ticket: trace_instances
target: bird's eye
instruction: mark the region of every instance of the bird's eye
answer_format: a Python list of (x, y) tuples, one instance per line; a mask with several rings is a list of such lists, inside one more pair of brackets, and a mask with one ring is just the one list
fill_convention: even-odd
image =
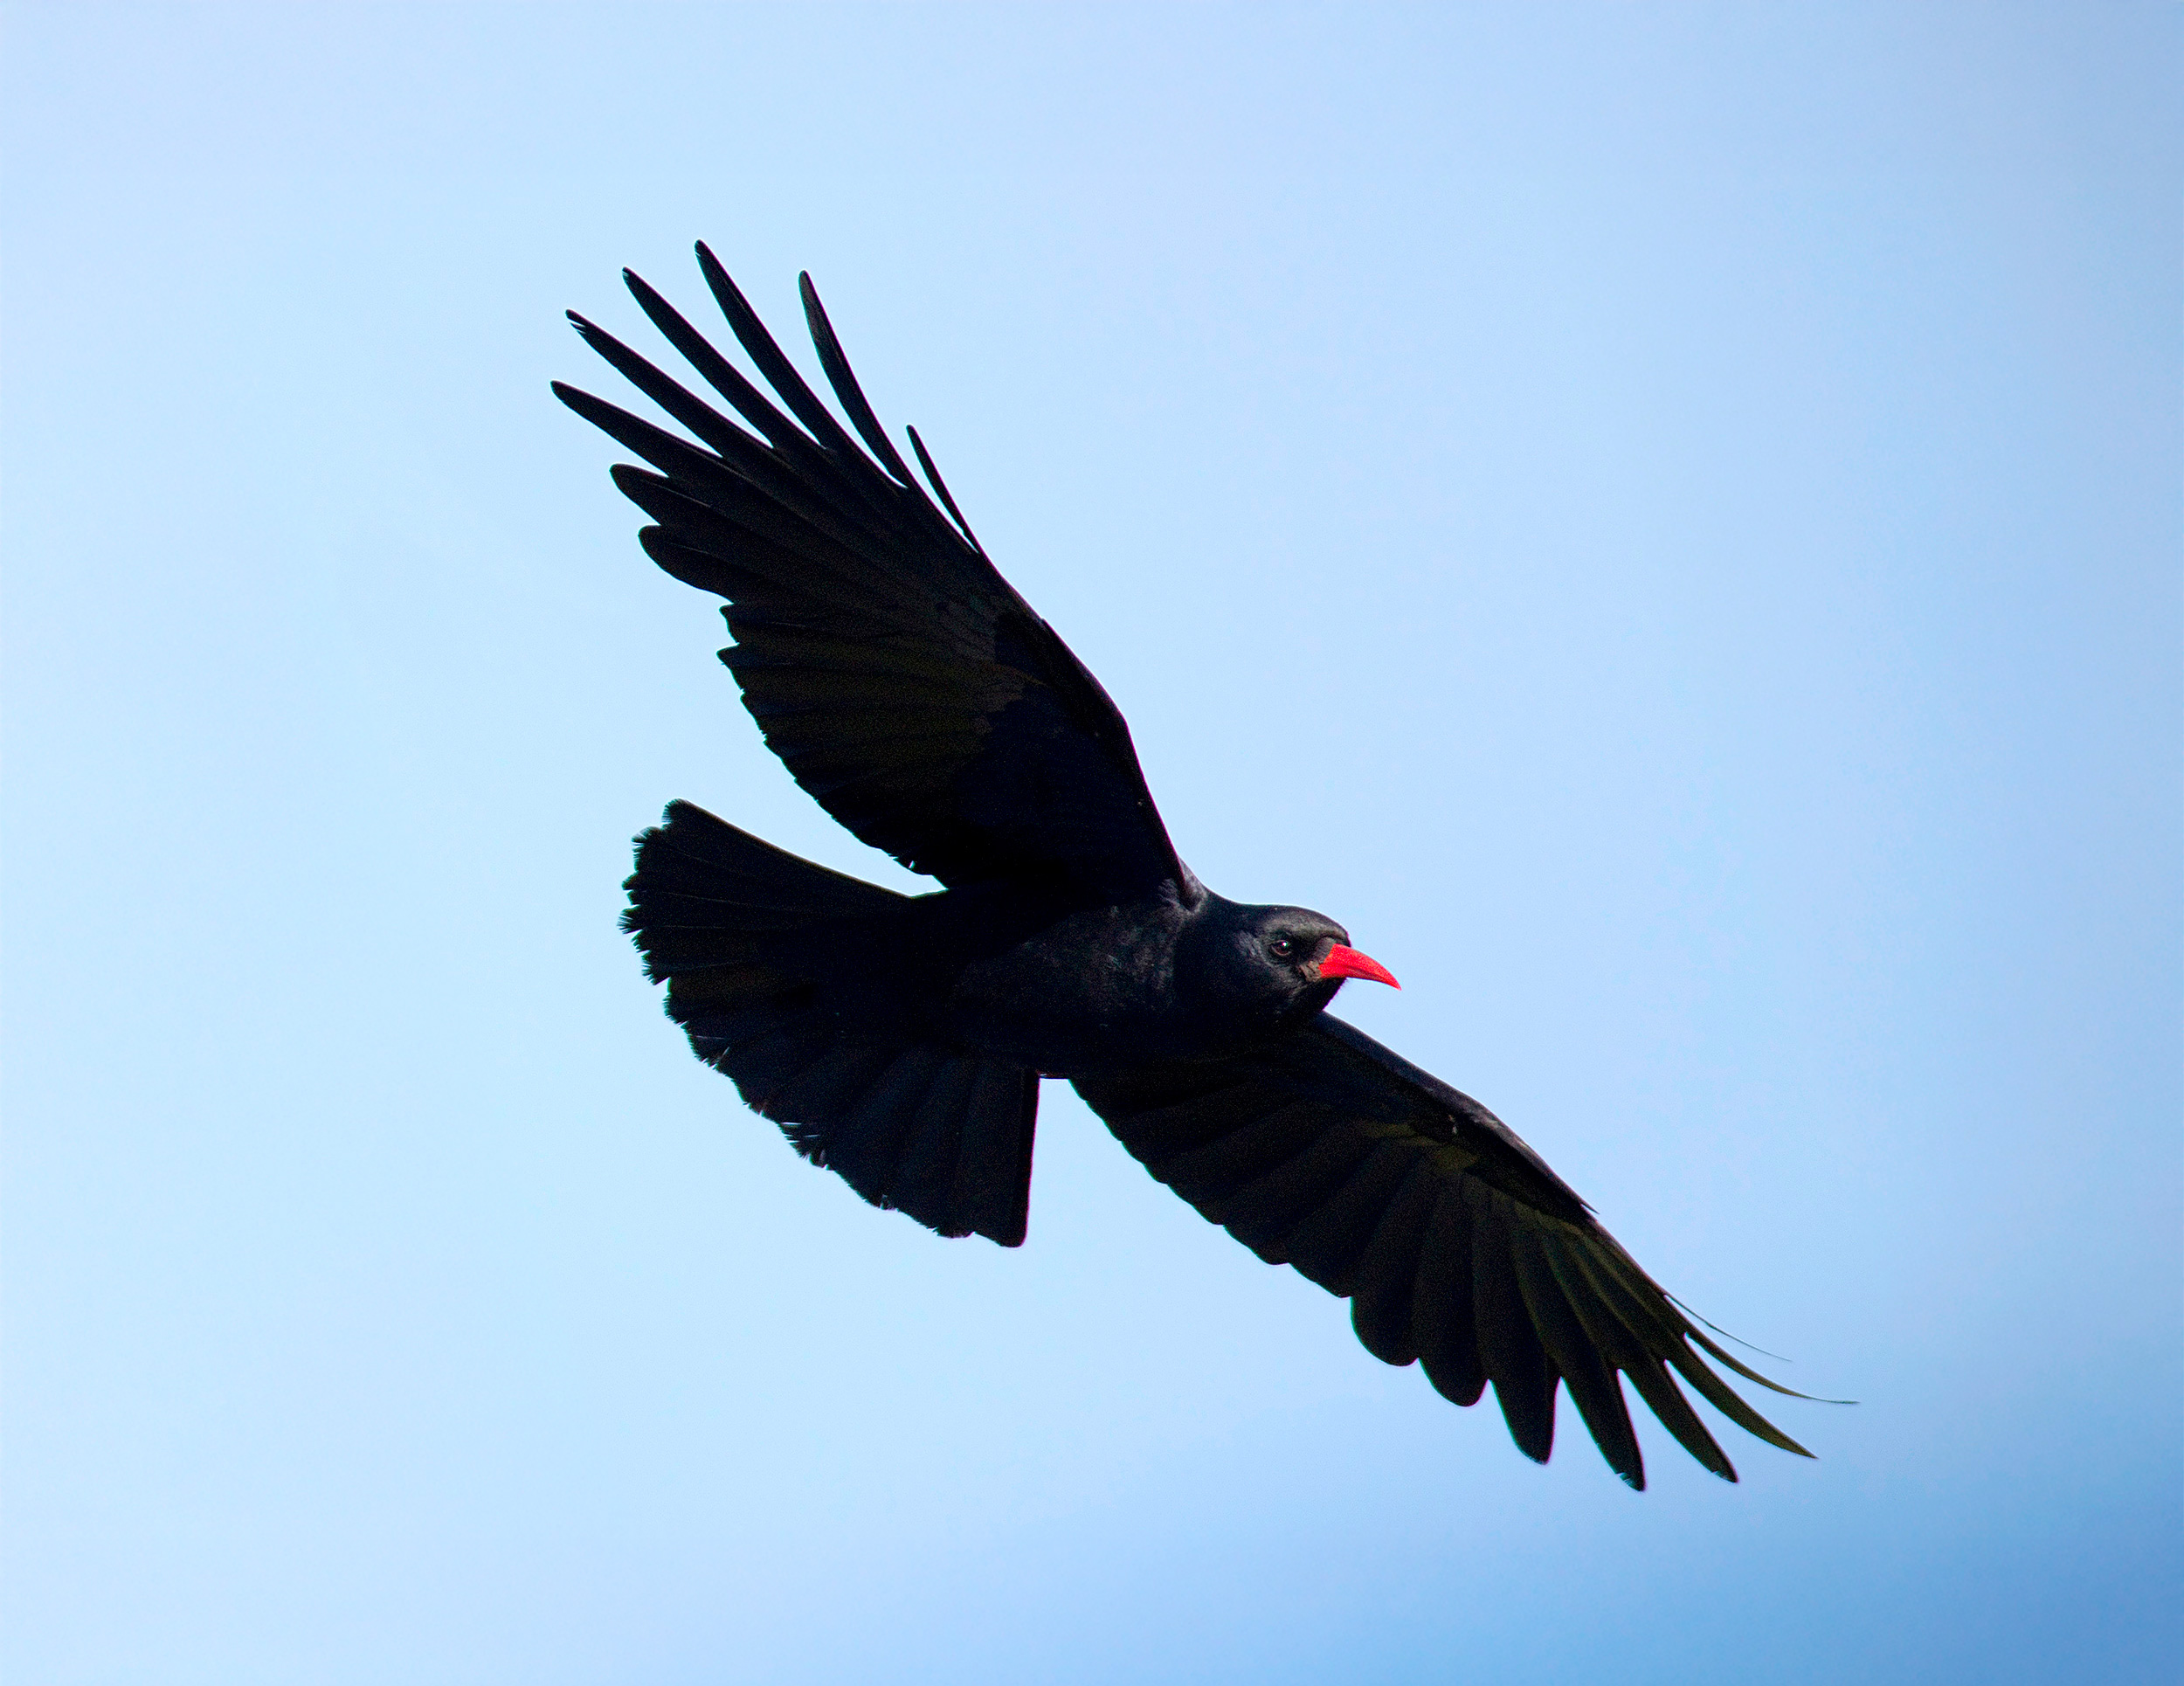
[(1296, 950), (1296, 942), (1288, 936), (1274, 937), (1268, 943), (1268, 951), (1277, 959), (1286, 959), (1291, 957)]

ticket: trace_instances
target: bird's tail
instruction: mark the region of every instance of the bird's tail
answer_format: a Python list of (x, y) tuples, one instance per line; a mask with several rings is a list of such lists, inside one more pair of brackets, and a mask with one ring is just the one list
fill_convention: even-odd
[(684, 1027), (699, 1058), (730, 1076), (749, 1105), (776, 1123), (803, 1155), (835, 1171), (869, 1202), (900, 1209), (945, 1235), (980, 1233), (1009, 1247), (1024, 1239), (1038, 1081), (1036, 1073), (910, 1038), (823, 998), (822, 978), (837, 978), (859, 951), (880, 943), (909, 898), (810, 863), (744, 833), (691, 804), (670, 803), (660, 826), (639, 835), (623, 923), (644, 955), (648, 976), (667, 985), (667, 1013)]

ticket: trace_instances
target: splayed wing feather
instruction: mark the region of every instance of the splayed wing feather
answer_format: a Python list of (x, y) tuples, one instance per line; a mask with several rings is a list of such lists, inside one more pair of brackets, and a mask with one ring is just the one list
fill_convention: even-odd
[(1678, 1375), (1738, 1426), (1774, 1445), (1809, 1456), (1731, 1391), (1705, 1360), (1752, 1374), (1717, 1349), (1600, 1226), (1585, 1204), (1489, 1111), (1344, 1024), (1323, 1014), (1308, 1030), (1262, 1053), (1226, 1062), (1079, 1079), (1075, 1085), (1132, 1153), (1201, 1212), (1270, 1261), (1286, 1259), (1322, 1285), (1351, 1298), (1353, 1323), (1365, 1347), (1392, 1365), (1421, 1360), (1434, 1388), (1462, 1406), (1476, 1402), (1489, 1385), (1518, 1448), (1544, 1462), (1553, 1447), (1556, 1393), (1566, 1388), (1606, 1461), (1633, 1488), (1644, 1485), (1643, 1463), (1621, 1379), (1704, 1468), (1732, 1482), (1736, 1472), (1677, 1385)]
[(722, 596), (734, 646), (723, 653), (751, 714), (798, 783), (859, 838), (951, 886), (1029, 874), (1059, 875), (1113, 898), (1145, 895), (1169, 882), (1188, 901), (1198, 888), (1178, 861), (1146, 787), (1123, 719), (1095, 679), (985, 558), (920, 441), (912, 446), (942, 503), (936, 505), (882, 430), (807, 276), (800, 287), (819, 361), (854, 435), (798, 374), (712, 253), (700, 246), (699, 266), (737, 342), (772, 396), (738, 371), (650, 286), (626, 277), (639, 308), (742, 422), (730, 419), (613, 335), (572, 314), (585, 342), (690, 437), (678, 435), (583, 391), (556, 383), (557, 395), (650, 466), (618, 468), (615, 483), (654, 522), (640, 535), (649, 555), (674, 577)]

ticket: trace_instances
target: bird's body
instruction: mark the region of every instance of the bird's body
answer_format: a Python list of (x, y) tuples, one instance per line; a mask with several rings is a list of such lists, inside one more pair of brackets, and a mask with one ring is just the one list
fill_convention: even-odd
[(1388, 1363), (1421, 1362), (1437, 1389), (1467, 1405), (1491, 1384), (1519, 1448), (1543, 1461), (1552, 1445), (1556, 1391), (1566, 1386), (1611, 1466), (1640, 1486), (1643, 1464), (1616, 1377), (1625, 1377), (1683, 1447), (1720, 1475), (1734, 1472), (1675, 1381), (1677, 1375), (1748, 1432), (1801, 1452), (1722, 1383), (1701, 1353), (1773, 1388), (1693, 1326), (1529, 1147), (1483, 1108), (1324, 1012), (1344, 978), (1396, 981), (1323, 914), (1220, 898), (1181, 863), (1151, 801), (1121, 714), (1089, 673), (991, 565), (912, 432), (936, 506), (879, 428), (806, 279), (803, 294), (816, 349), (859, 444), (803, 382), (708, 251), (700, 264), (738, 340), (787, 414), (639, 280), (627, 279), (645, 312), (751, 430), (732, 423), (610, 335), (574, 317), (588, 341), (700, 442), (694, 444), (570, 387), (558, 394), (659, 471), (616, 468), (616, 483), (654, 519), (639, 536), (667, 572), (722, 597), (735, 644), (722, 653), (770, 746), (838, 821), (944, 888), (908, 897), (799, 860), (683, 802), (640, 839), (625, 920), (695, 1049), (810, 1157), (943, 1233), (1023, 1240), (1040, 1081), (1067, 1078), (1152, 1173), (1256, 1251), (1350, 1298), (1360, 1340)]
[[(1004, 896), (1007, 916), (1026, 933), (1019, 939), (970, 958), (950, 983), (945, 1014), (950, 1033), (984, 1053), (1022, 1061), (1046, 1076), (1073, 1078), (1133, 1063), (1133, 1049), (1153, 1050), (1164, 1059), (1218, 1058), (1230, 1033), (1226, 1026), (1201, 1024), (1191, 1014), (1177, 965), (1195, 921), (1174, 895), (1156, 894), (1122, 903), (1074, 908), (1064, 896), (1049, 901), (1035, 893)], [(978, 892), (950, 891), (936, 899), (941, 902)]]

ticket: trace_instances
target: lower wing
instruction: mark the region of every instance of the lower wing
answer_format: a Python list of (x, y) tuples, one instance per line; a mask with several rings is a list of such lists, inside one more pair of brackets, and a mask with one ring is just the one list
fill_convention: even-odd
[(1735, 1469), (1678, 1385), (1678, 1376), (1738, 1426), (1784, 1450), (1811, 1456), (1728, 1387), (1706, 1358), (1776, 1392), (1795, 1395), (1737, 1361), (1697, 1328), (1527, 1145), (1488, 1110), (1347, 1025), (1322, 1014), (1310, 1028), (1274, 1049), (1227, 1062), (1146, 1069), (1075, 1083), (1082, 1095), (1151, 1173), (1270, 1263), (1286, 1263), (1351, 1303), (1354, 1326), (1366, 1349), (1393, 1365), (1420, 1361), (1434, 1388), (1461, 1406), (1476, 1403), (1489, 1382), (1518, 1448), (1539, 1462), (1552, 1452), (1557, 1387), (1565, 1385), (1607, 1461), (1632, 1488), (1643, 1489), (1644, 1465), (1617, 1375), (1623, 1376), (1683, 1448), (1714, 1474), (1734, 1482)]

